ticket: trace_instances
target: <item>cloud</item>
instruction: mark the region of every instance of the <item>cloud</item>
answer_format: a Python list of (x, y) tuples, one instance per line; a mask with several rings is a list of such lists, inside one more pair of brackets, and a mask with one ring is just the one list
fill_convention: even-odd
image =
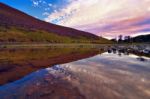
[(50, 14), (47, 12), (45, 12), (41, 15), (48, 16)]
[(43, 9), (46, 11), (50, 10), (50, 8), (48, 7)]
[[(45, 21), (50, 22), (54, 22), (57, 24), (65, 26), (71, 27), (82, 30), (94, 33), (94, 34), (108, 36), (114, 37), (120, 34), (128, 35), (132, 35), (132, 33), (137, 33), (141, 32), (141, 31), (149, 28), (150, 22), (146, 23), (140, 24), (141, 23), (147, 21), (150, 16), (150, 8), (149, 3), (150, 5), (150, 0), (85, 0), (68, 0), (68, 5), (64, 7), (61, 9), (56, 10), (48, 15), (49, 16), (45, 18)], [(139, 22), (139, 25), (136, 24), (138, 24)]]
[(50, 7), (54, 6), (50, 3), (47, 5)]
[(33, 6), (35, 7), (39, 5), (39, 2), (33, 1)]
[(31, 0), (32, 3), (34, 7), (39, 7), (46, 4), (46, 1), (42, 0)]

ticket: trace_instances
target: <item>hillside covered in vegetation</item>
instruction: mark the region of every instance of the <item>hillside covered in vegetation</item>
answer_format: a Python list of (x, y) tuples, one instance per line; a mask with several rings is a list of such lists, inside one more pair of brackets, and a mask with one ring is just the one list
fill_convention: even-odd
[(2, 3), (0, 3), (0, 43), (7, 43), (12, 42), (10, 43), (21, 42), (31, 42), (50, 43), (112, 43), (108, 40), (103, 38), (87, 32), (81, 31), (66, 27), (56, 25), (39, 20), (18, 10), (10, 7)]

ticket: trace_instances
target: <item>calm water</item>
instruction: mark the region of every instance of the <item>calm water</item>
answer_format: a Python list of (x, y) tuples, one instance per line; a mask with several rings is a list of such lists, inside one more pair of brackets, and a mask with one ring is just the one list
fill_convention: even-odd
[[(0, 79), (0, 99), (150, 99), (150, 58), (138, 56), (138, 55), (124, 53), (108, 53), (101, 49), (84, 49), (80, 48), (64, 49), (59, 49), (51, 48), (49, 49), (31, 49), (26, 51), (25, 49), (19, 50), (1, 50)], [(19, 56), (16, 58), (17, 54)]]

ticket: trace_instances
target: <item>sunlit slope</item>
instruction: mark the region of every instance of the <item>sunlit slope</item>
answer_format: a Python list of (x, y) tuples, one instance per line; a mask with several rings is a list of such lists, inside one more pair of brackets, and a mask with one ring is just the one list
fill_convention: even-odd
[(10, 7), (4, 4), (0, 3), (0, 42), (41, 42), (60, 43), (109, 43), (111, 42), (106, 39), (102, 38), (90, 33), (73, 29), (71, 28), (60, 26), (45, 22), (37, 19), (22, 12), (16, 9)]

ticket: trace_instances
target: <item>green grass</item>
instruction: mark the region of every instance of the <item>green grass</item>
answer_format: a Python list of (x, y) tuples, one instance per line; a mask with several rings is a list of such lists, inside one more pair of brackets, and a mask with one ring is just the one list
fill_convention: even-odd
[(88, 39), (84, 37), (80, 37), (77, 39), (65, 36), (61, 36), (54, 33), (50, 33), (45, 31), (37, 30), (26, 30), (22, 28), (10, 27), (5, 28), (1, 26), (0, 29), (0, 42), (10, 43), (15, 42), (33, 42), (48, 43), (111, 43), (111, 41), (109, 41), (103, 38), (101, 38), (98, 40), (94, 40)]

